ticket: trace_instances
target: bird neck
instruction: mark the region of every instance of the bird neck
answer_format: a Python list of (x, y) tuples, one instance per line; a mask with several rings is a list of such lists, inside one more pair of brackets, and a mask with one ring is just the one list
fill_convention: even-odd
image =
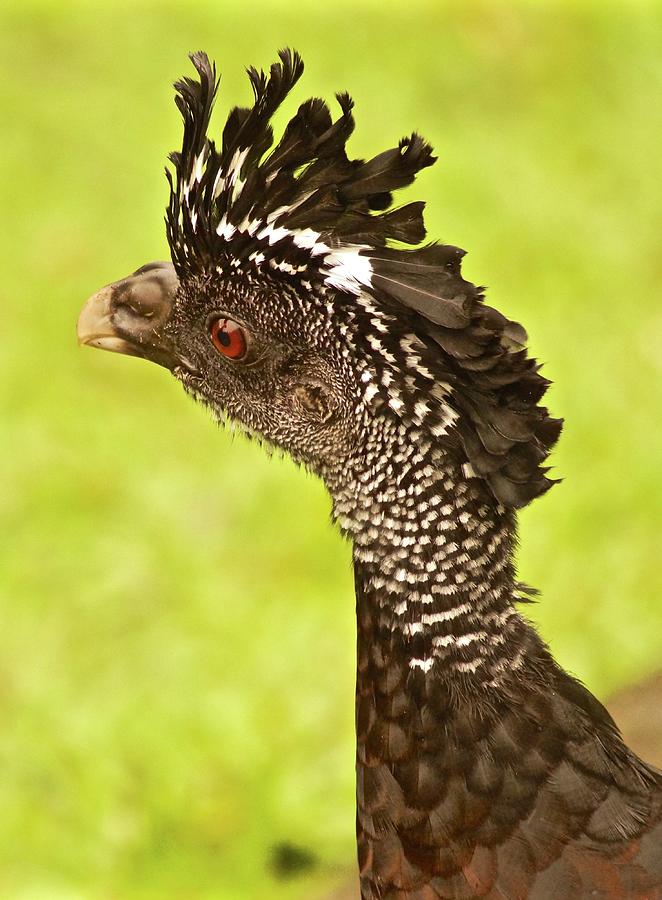
[(521, 664), (531, 631), (513, 607), (519, 593), (514, 571), (515, 520), (513, 514), (491, 500), (480, 480), (465, 477), (461, 465), (435, 454), (431, 448), (414, 441), (400, 442), (396, 453), (374, 455), (380, 462), (345, 481), (342, 490), (334, 492), (334, 515), (352, 538), (357, 602), (360, 669), (371, 654), (390, 658), (429, 678), (457, 679), (475, 687), (496, 683), (505, 672), (511, 673)]

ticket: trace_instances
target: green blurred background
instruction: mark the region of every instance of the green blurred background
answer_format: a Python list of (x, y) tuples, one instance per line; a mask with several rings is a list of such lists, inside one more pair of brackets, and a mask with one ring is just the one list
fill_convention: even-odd
[[(353, 598), (348, 549), (328, 524), (329, 503), (320, 485), (295, 468), (219, 431), (164, 371), (136, 360), (76, 348), (75, 321), (81, 304), (96, 288), (167, 252), (162, 219), (166, 196), (164, 157), (181, 142), (170, 83), (190, 69), (185, 53), (204, 47), (224, 72), (219, 108), (250, 100), (244, 65), (267, 66), (285, 43), (299, 48), (308, 66), (289, 109), (309, 95), (349, 89), (356, 101), (355, 155), (374, 154), (417, 127), (434, 143), (440, 159), (409, 194), (427, 199), (429, 233), (470, 250), (465, 269), (471, 279), (490, 285), (490, 301), (528, 326), (533, 350), (556, 383), (549, 402), (567, 425), (553, 462), (565, 481), (521, 516), (520, 574), (544, 593), (532, 614), (561, 661), (601, 696), (654, 670), (661, 658), (660, 481), (661, 255), (662, 9), (659, 3), (569, 2), (213, 2), (51, 3), (28, 0), (0, 12), (1, 194), (0, 405), (0, 897), (8, 900), (309, 898), (321, 896), (353, 859)], [(314, 866), (287, 878), (288, 846), (315, 854)]]

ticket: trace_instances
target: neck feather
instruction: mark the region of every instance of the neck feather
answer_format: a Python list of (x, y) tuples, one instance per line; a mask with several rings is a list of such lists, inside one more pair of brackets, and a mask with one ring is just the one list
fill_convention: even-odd
[(519, 594), (513, 566), (515, 523), (513, 514), (489, 499), (480, 480), (466, 478), (461, 465), (442, 458), (423, 443), (400, 440), (394, 453), (373, 455), (375, 462), (333, 491), (335, 516), (353, 541), (360, 642), (397, 654), (400, 662), (431, 677), (458, 678), (473, 684), (497, 683), (504, 672), (510, 673), (521, 665), (531, 632), (513, 606)]
[[(362, 898), (483, 896), (539, 895), (537, 873), (560, 872), (553, 861), (577, 835), (592, 858), (594, 846), (612, 846), (615, 839), (641, 835), (655, 775), (627, 751), (605, 709), (580, 685), (558, 667), (537, 634), (516, 612), (517, 587), (513, 563), (515, 516), (489, 499), (480, 482), (421, 441), (393, 440), (362, 456), (365, 466), (333, 482), (334, 514), (353, 539), (358, 619), (356, 718), (357, 742), (357, 836)], [(608, 837), (597, 845), (585, 843), (604, 827)], [(614, 831), (613, 802), (622, 817)]]

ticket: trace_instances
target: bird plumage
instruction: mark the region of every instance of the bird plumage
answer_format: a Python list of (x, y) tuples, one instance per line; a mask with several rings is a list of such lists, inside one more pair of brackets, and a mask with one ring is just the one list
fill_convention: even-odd
[(481, 290), (461, 277), (462, 249), (437, 243), (411, 250), (393, 246), (394, 242), (412, 245), (424, 240), (423, 202), (392, 208), (393, 192), (412, 183), (417, 172), (435, 162), (431, 147), (416, 133), (368, 161), (348, 159), (345, 146), (354, 128), (350, 96), (337, 94), (341, 115), (334, 123), (326, 103), (316, 98), (303, 103), (274, 149), (270, 118), (304, 71), (299, 55), (283, 50), (268, 75), (248, 69), (256, 101), (251, 109), (236, 108), (228, 115), (220, 152), (207, 134), (218, 83), (215, 70), (204, 53), (191, 56), (200, 79), (177, 82), (177, 104), (185, 121), (182, 151), (170, 155), (175, 168), (166, 225), (175, 266), (181, 278), (212, 271), (221, 277), (263, 275), (319, 296), (330, 290), (352, 295), (362, 337), (372, 340), (371, 362), (380, 368), (371, 382), (375, 406), (382, 402), (426, 431), (445, 433), (451, 423), (473, 472), (487, 480), (495, 497), (509, 506), (522, 506), (552, 485), (542, 464), (560, 433), (561, 423), (537, 405), (548, 385), (524, 350), (525, 329), (485, 304)]
[(357, 828), (363, 900), (437, 900), (441, 898), (662, 898), (662, 775), (629, 752), (607, 712), (587, 690), (562, 670), (514, 604), (528, 595), (514, 574), (515, 512), (553, 485), (544, 463), (562, 428), (540, 403), (549, 383), (525, 349), (525, 329), (485, 303), (482, 290), (463, 279), (459, 248), (424, 241), (423, 203), (393, 206), (393, 194), (435, 161), (430, 147), (417, 133), (368, 161), (349, 159), (345, 145), (354, 128), (351, 99), (339, 93), (340, 116), (334, 121), (322, 99), (303, 102), (275, 146), (270, 120), (304, 70), (299, 55), (285, 49), (268, 74), (249, 69), (255, 104), (230, 111), (219, 150), (207, 134), (218, 84), (214, 67), (203, 52), (191, 56), (198, 77), (176, 83), (176, 100), (185, 124), (182, 151), (173, 154), (166, 224), (173, 263), (144, 268), (94, 296), (81, 317), (78, 332), (85, 343), (146, 357), (170, 368), (189, 393), (251, 434), (288, 452), (323, 478), (332, 496), (334, 517), (353, 544), (358, 626), (357, 723)]

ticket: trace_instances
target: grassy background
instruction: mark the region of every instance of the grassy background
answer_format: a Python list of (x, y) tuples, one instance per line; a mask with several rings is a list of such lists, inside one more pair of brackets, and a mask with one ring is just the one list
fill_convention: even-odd
[[(284, 43), (300, 48), (309, 69), (289, 108), (309, 94), (350, 89), (358, 107), (354, 153), (373, 154), (417, 127), (435, 144), (441, 161), (422, 175), (414, 195), (428, 198), (429, 233), (470, 249), (465, 271), (489, 286), (491, 302), (527, 324), (535, 353), (548, 363), (552, 409), (566, 417), (566, 430), (553, 460), (566, 481), (522, 516), (521, 574), (544, 593), (533, 614), (561, 661), (601, 695), (648, 673), (659, 663), (662, 625), (660, 550), (660, 303), (662, 16), (659, 4), (592, 2), (285, 2), (29, 3), (3, 4), (0, 23), (1, 158), (0, 422), (0, 896), (9, 900), (218, 900), (316, 897), (353, 856), (353, 603), (348, 550), (328, 525), (329, 504), (320, 486), (288, 464), (219, 432), (165, 372), (140, 361), (77, 349), (74, 324), (85, 296), (149, 260), (167, 257), (162, 218), (166, 198), (163, 159), (181, 140), (170, 83), (189, 69), (185, 53), (203, 47), (216, 57), (224, 77), (219, 107), (249, 100), (243, 65), (267, 65)], [(311, 872), (290, 880), (275, 878), (270, 862), (279, 841), (314, 850), (319, 860)]]

